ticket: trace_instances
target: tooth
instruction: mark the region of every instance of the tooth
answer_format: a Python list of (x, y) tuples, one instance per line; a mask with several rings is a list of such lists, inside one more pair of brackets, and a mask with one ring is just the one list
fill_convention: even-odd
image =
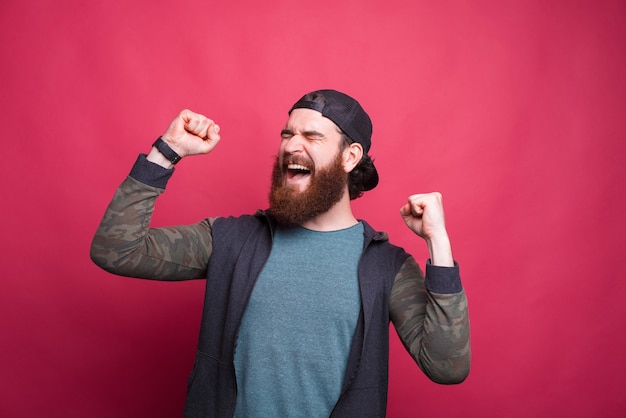
[(304, 170), (308, 171), (308, 169), (302, 165), (296, 164), (291, 164), (287, 166), (289, 167), (287, 168), (294, 170)]

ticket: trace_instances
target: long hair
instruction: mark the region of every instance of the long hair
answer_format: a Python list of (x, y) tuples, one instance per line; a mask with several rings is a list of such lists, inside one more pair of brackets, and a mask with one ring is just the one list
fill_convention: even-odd
[[(361, 197), (366, 189), (365, 185), (371, 182), (371, 178), (375, 175), (376, 171), (374, 166), (373, 159), (368, 154), (364, 153), (361, 160), (349, 174), (348, 184), (349, 190), (349, 195), (351, 200)], [(346, 148), (353, 142), (347, 135), (342, 132), (343, 140), (341, 149), (342, 151)]]

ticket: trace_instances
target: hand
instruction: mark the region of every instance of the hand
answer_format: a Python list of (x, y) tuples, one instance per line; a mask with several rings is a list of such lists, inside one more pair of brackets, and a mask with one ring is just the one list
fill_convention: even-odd
[(220, 137), (219, 133), (220, 129), (218, 125), (212, 120), (203, 115), (195, 113), (189, 110), (183, 110), (170, 124), (162, 138), (176, 153), (182, 157), (200, 154), (206, 154), (212, 151), (219, 141)]
[(425, 239), (431, 239), (436, 235), (442, 233), (446, 233), (443, 207), (441, 194), (437, 192), (423, 194), (416, 194), (409, 197), (408, 202), (399, 210), (407, 226), (419, 236)]
[(433, 264), (444, 266), (452, 266), (454, 263), (450, 243), (445, 224), (445, 220), (441, 193), (436, 192), (424, 194), (416, 194), (409, 197), (407, 203), (400, 209), (400, 213), (408, 227), (418, 235), (426, 240)]

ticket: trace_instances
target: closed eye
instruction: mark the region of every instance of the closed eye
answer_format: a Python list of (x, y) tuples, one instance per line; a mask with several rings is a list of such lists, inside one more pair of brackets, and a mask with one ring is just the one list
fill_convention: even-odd
[[(300, 135), (310, 141), (319, 141), (325, 139), (325, 135), (320, 132), (316, 131), (307, 131), (299, 133)], [(296, 135), (292, 130), (286, 128), (281, 131), (281, 138), (286, 141)]]
[(290, 139), (294, 135), (292, 131), (288, 129), (283, 129), (280, 134), (282, 139)]

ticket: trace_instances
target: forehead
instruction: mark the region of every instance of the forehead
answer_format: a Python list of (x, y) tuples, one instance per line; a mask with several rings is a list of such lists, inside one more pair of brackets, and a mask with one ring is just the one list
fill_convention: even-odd
[(301, 108), (292, 110), (285, 127), (295, 132), (318, 132), (327, 135), (334, 133), (340, 134), (340, 130), (336, 124), (329, 119), (323, 116), (321, 113), (311, 109)]

